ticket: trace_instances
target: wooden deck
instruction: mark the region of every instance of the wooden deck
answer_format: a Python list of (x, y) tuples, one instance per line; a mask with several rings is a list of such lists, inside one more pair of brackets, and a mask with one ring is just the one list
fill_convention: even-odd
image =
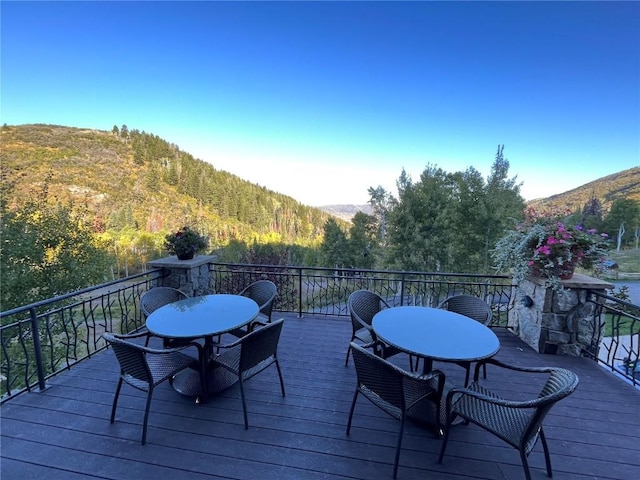
[[(287, 316), (280, 345), (280, 359), (288, 395), (281, 397), (274, 367), (247, 381), (250, 430), (244, 430), (239, 390), (237, 384), (205, 405), (196, 405), (192, 399), (181, 396), (166, 383), (155, 392), (150, 414), (147, 446), (140, 446), (141, 425), (144, 407), (143, 393), (124, 386), (115, 424), (109, 424), (111, 402), (115, 389), (118, 369), (114, 354), (110, 350), (95, 356), (50, 381), (48, 390), (20, 395), (1, 407), (1, 476), (3, 480), (44, 479), (257, 479), (368, 479), (391, 478), (398, 423), (361, 398), (356, 409), (351, 435), (347, 438), (345, 430), (355, 379), (354, 366), (344, 367), (345, 352), (350, 334), (350, 322), (345, 318)], [(587, 359), (536, 354), (507, 331), (499, 330), (502, 347), (497, 358), (524, 365), (559, 365), (576, 371), (581, 381), (575, 394), (558, 403), (544, 422), (556, 479), (636, 479), (640, 470), (640, 392)], [(441, 440), (415, 423), (406, 427), (398, 479), (524, 479), (518, 452), (474, 426), (455, 426), (442, 466), (436, 462)], [(527, 379), (506, 376), (490, 368), (488, 381), (501, 391), (512, 390), (529, 397), (539, 387)], [(546, 479), (542, 449), (538, 444), (530, 457), (533, 479)], [(449, 383), (462, 381), (463, 368), (436, 363), (447, 373)], [(406, 357), (396, 360), (407, 367)]]

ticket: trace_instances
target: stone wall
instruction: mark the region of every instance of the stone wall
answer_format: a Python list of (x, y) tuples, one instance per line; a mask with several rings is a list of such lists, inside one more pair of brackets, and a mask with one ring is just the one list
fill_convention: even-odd
[(149, 262), (148, 265), (151, 268), (161, 268), (163, 271), (155, 286), (163, 286), (172, 287), (181, 290), (190, 297), (210, 294), (215, 293), (215, 284), (214, 277), (210, 271), (210, 264), (215, 260), (216, 256), (206, 255), (199, 255), (190, 260), (178, 260), (176, 256), (167, 257)]
[(519, 337), (539, 353), (554, 353), (572, 356), (580, 356), (583, 349), (592, 350), (593, 333), (599, 329), (599, 319), (595, 318), (595, 305), (587, 300), (588, 290), (599, 290), (612, 289), (614, 285), (595, 278), (575, 273), (572, 279), (561, 281), (563, 289), (557, 291), (545, 286), (545, 279), (530, 276), (517, 286), (511, 310), (509, 314), (508, 326), (519, 335)]

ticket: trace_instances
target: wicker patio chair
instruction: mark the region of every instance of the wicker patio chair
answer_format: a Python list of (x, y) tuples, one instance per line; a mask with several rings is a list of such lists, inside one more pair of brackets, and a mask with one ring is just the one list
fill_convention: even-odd
[(438, 435), (440, 431), (440, 407), (442, 394), (445, 382), (445, 375), (437, 369), (422, 375), (407, 372), (352, 341), (350, 348), (356, 369), (357, 383), (349, 415), (346, 433), (349, 435), (357, 399), (360, 394), (391, 416), (401, 421), (396, 445), (393, 474), (393, 478), (396, 478), (404, 429), (405, 420), (411, 409), (426, 401), (432, 406), (427, 410), (420, 411), (430, 412), (430, 418), (421, 419), (434, 425)]
[[(351, 347), (351, 343), (357, 341), (367, 345), (372, 345), (376, 354), (381, 357), (386, 359), (401, 352), (399, 349), (385, 344), (377, 339), (371, 324), (375, 315), (382, 310), (391, 306), (381, 297), (375, 293), (368, 290), (358, 290), (351, 293), (348, 299), (347, 306), (350, 314), (352, 326), (352, 335), (345, 359), (345, 366), (347, 366), (349, 361)], [(414, 362), (410, 358), (410, 365)]]
[(245, 429), (248, 429), (248, 420), (244, 382), (273, 364), (275, 364), (279, 378), (282, 396), (285, 396), (285, 387), (277, 355), (277, 350), (284, 319), (280, 319), (258, 327), (251, 332), (230, 344), (219, 346), (223, 353), (211, 359), (213, 366), (222, 367), (238, 377), (240, 388), (243, 409)]
[(549, 451), (542, 426), (543, 420), (555, 403), (571, 394), (577, 387), (579, 380), (576, 374), (565, 369), (550, 367), (521, 367), (509, 365), (494, 359), (488, 359), (483, 362), (495, 366), (529, 374), (547, 374), (548, 378), (539, 395), (534, 399), (523, 401), (508, 400), (493, 393), (478, 382), (480, 363), (475, 365), (475, 382), (465, 388), (460, 387), (451, 389), (446, 397), (446, 427), (438, 462), (442, 463), (443, 458), (454, 420), (459, 416), (467, 422), (473, 423), (492, 433), (519, 451), (525, 474), (527, 480), (531, 478), (527, 459), (539, 437), (543, 447), (548, 477), (552, 477), (552, 472)]
[[(492, 318), (492, 311), (490, 306), (485, 301), (478, 297), (463, 294), (450, 297), (441, 302), (437, 307), (463, 315), (479, 322), (486, 326), (490, 325)], [(470, 362), (455, 362), (460, 366), (466, 369), (464, 386), (468, 385), (472, 363)], [(486, 378), (486, 367), (483, 371), (484, 378)]]
[[(188, 298), (188, 295), (177, 289), (170, 287), (153, 287), (144, 293), (140, 298), (141, 309), (145, 317), (147, 317), (156, 310), (161, 307), (174, 302)], [(190, 340), (174, 339), (169, 339), (165, 338), (163, 341), (163, 345), (167, 348), (175, 347), (188, 344)], [(142, 331), (146, 331), (145, 327)]]
[[(110, 422), (114, 424), (116, 409), (123, 381), (135, 388), (147, 393), (141, 443), (145, 446), (149, 412), (153, 391), (156, 386), (167, 380), (171, 381), (176, 374), (187, 368), (193, 368), (200, 372), (202, 384), (204, 384), (204, 371), (201, 366), (202, 348), (198, 343), (194, 342), (184, 346), (175, 348), (155, 349), (136, 343), (132, 340), (148, 335), (144, 333), (130, 335), (120, 335), (106, 332), (101, 335), (113, 350), (120, 365), (120, 374), (112, 406)], [(196, 359), (182, 351), (194, 347), (197, 351)]]
[(263, 325), (267, 323), (271, 323), (271, 318), (273, 303), (277, 294), (277, 287), (272, 281), (266, 280), (259, 280), (244, 288), (238, 295), (247, 297), (253, 300), (258, 304), (259, 310), (259, 316), (245, 327), (233, 330), (230, 334), (240, 338), (251, 332), (256, 325)]

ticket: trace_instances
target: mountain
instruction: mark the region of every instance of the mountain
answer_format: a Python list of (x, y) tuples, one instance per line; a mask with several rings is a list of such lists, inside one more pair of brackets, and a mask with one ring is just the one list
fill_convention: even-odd
[[(566, 192), (545, 198), (531, 200), (527, 202), (527, 206), (531, 206), (540, 211), (546, 210), (548, 211), (569, 210), (573, 211), (580, 210), (593, 198), (597, 198), (601, 203), (606, 213), (616, 199), (633, 199), (640, 202), (640, 167), (633, 168), (603, 177)], [(350, 221), (358, 210), (371, 215), (372, 210), (370, 205), (354, 205), (329, 205), (317, 207), (322, 210), (346, 221)]]
[(367, 204), (362, 205), (344, 204), (338, 204), (334, 205), (329, 205), (317, 207), (322, 210), (336, 217), (344, 220), (350, 222), (354, 215), (359, 212), (363, 212), (370, 215), (374, 212), (373, 211), (371, 205)]
[[(175, 229), (187, 224), (199, 226), (208, 233), (214, 243), (225, 244), (232, 239), (251, 241), (257, 236), (276, 235), (286, 243), (314, 243), (323, 235), (323, 227), (330, 214), (345, 226), (359, 210), (371, 214), (371, 205), (328, 205), (320, 207), (304, 206), (292, 198), (251, 183), (198, 159), (154, 135), (125, 128), (105, 131), (49, 125), (5, 126), (0, 129), (0, 165), (2, 169), (2, 193), (9, 206), (18, 204), (21, 199), (32, 198), (46, 187), (49, 195), (63, 201), (72, 200), (87, 206), (97, 229), (122, 229), (128, 227), (149, 232)], [(592, 181), (568, 192), (542, 199), (531, 200), (528, 204), (538, 209), (580, 209), (593, 197), (599, 198), (606, 212), (616, 198), (640, 199), (640, 166)]]
[(531, 200), (526, 204), (538, 210), (563, 210), (567, 209), (573, 211), (580, 210), (593, 198), (599, 199), (605, 212), (609, 210), (613, 202), (618, 199), (632, 199), (640, 202), (640, 167), (633, 168), (600, 178), (576, 188), (563, 193), (540, 199)]
[(109, 131), (40, 124), (12, 126), (4, 125), (0, 130), (0, 163), (2, 174), (2, 198), (11, 209), (27, 199), (45, 198), (68, 202), (85, 209), (97, 232), (130, 230), (152, 233), (175, 230), (185, 225), (196, 227), (208, 235), (214, 245), (226, 245), (232, 240), (251, 242), (261, 239), (279, 240), (288, 244), (312, 245), (322, 237), (329, 214), (317, 208), (304, 205), (292, 198), (251, 183), (200, 160), (157, 136), (123, 126)]

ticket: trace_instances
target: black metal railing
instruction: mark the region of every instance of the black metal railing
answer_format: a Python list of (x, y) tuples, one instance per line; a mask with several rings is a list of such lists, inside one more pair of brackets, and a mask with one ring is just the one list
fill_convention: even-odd
[(593, 325), (591, 333), (591, 347), (584, 354), (594, 359), (615, 373), (626, 379), (636, 387), (640, 387), (640, 306), (624, 301), (597, 291), (590, 291), (588, 301), (595, 307), (595, 318), (600, 320)]
[[(140, 307), (140, 297), (163, 273), (161, 269), (111, 282), (0, 313), (0, 403), (26, 390), (46, 388), (46, 379), (105, 348), (101, 335), (104, 331), (131, 332), (143, 326), (144, 321)], [(493, 308), (492, 326), (506, 327), (515, 291), (508, 276), (317, 268), (219, 263), (210, 264), (210, 274), (214, 277), (215, 291), (219, 293), (236, 293), (253, 281), (266, 278), (272, 280), (279, 288), (273, 310), (313, 316), (348, 316), (346, 302), (350, 293), (359, 289), (368, 289), (380, 294), (392, 305), (414, 305), (435, 306), (452, 294), (465, 293), (484, 298)], [(598, 358), (597, 347), (586, 353), (637, 384), (635, 369), (638, 363), (638, 307), (604, 295), (592, 294), (602, 326), (592, 332), (592, 345), (599, 345), (600, 338), (607, 353), (604, 359)], [(611, 324), (610, 335), (604, 324)], [(626, 344), (627, 333), (632, 338)]]
[(483, 275), (374, 270), (337, 269), (333, 268), (235, 264), (215, 262), (212, 270), (217, 291), (235, 293), (250, 283), (260, 279), (269, 279), (277, 285), (278, 293), (274, 305), (274, 310), (295, 313), (301, 316), (305, 314), (322, 315), (348, 316), (347, 305), (348, 296), (355, 290), (366, 289), (374, 291), (386, 299), (391, 306), (408, 305), (437, 306), (441, 301), (454, 294), (468, 294), (478, 296), (491, 304), (494, 311), (492, 326), (507, 326), (507, 315), (513, 290), (510, 277), (499, 275)]
[(0, 397), (1, 401), (37, 386), (41, 390), (45, 389), (47, 379), (106, 347), (101, 335), (104, 331), (131, 332), (141, 327), (144, 323), (140, 309), (140, 296), (161, 274), (160, 269), (88, 288), (0, 313)]

